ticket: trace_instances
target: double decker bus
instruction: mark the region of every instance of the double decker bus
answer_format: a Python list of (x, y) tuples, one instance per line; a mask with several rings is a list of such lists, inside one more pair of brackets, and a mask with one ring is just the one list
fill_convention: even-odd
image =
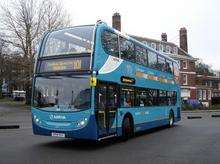
[(167, 125), (172, 127), (174, 123), (181, 119), (180, 110), (181, 110), (180, 89), (178, 82), (179, 74), (177, 62), (129, 36), (118, 31), (110, 27), (105, 23), (100, 21), (94, 25), (78, 26), (51, 31), (45, 34), (42, 40), (36, 59), (33, 80), (32, 107), (32, 122), (34, 134), (69, 138), (99, 140), (117, 136), (121, 136), (126, 139), (134, 135), (136, 132), (159, 126)]

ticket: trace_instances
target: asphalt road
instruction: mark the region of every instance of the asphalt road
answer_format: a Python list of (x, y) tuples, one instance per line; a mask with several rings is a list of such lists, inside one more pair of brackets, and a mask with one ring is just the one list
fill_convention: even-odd
[[(90, 163), (95, 164), (122, 163), (128, 163), (132, 164), (137, 163), (164, 164), (181, 163), (187, 163), (194, 164), (198, 163), (207, 164), (205, 163), (215, 164), (220, 163), (220, 118), (212, 118), (210, 113), (183, 113), (182, 115), (183, 119), (173, 128), (159, 128), (139, 134), (134, 138), (126, 142), (123, 142), (117, 139), (97, 143), (97, 142), (63, 139), (41, 136), (33, 136), (30, 121), (30, 112), (26, 109), (13, 108), (0, 105), (0, 113), (3, 111), (7, 111), (7, 112), (0, 115), (0, 124), (19, 124), (21, 125), (20, 129), (6, 130), (0, 129), (0, 164), (17, 163), (26, 164), (33, 164), (37, 163), (42, 164), (47, 163), (51, 164), (58, 163), (68, 163), (75, 164), (80, 163), (85, 164)], [(202, 119), (187, 119), (187, 116), (202, 116)], [(6, 108), (10, 109), (10, 113)], [(11, 112), (12, 109), (15, 112)]]

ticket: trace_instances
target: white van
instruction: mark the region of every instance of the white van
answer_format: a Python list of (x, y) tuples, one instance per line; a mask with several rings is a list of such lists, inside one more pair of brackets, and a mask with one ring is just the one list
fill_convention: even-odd
[(23, 91), (15, 90), (12, 92), (12, 96), (13, 100), (17, 101), (21, 101), (25, 100), (26, 92), (22, 90)]

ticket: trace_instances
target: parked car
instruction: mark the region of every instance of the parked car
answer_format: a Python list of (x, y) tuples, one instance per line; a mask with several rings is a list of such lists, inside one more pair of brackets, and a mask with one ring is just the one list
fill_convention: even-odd
[(25, 100), (26, 92), (22, 90), (23, 91), (15, 90), (12, 92), (12, 96), (13, 100), (18, 101), (24, 101)]

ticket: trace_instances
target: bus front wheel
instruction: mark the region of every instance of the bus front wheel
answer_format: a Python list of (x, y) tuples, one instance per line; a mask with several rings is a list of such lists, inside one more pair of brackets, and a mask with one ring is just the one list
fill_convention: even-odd
[(134, 132), (133, 121), (131, 117), (127, 116), (123, 119), (122, 128), (122, 139), (125, 141), (134, 136)]
[(174, 115), (172, 111), (170, 111), (169, 118), (169, 127), (173, 127), (174, 125)]

